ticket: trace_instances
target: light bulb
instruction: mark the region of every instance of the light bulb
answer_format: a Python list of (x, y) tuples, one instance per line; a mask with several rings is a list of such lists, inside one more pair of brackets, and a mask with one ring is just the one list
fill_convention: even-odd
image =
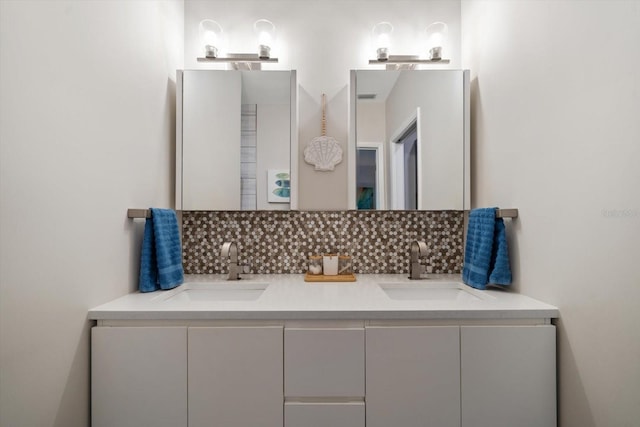
[(373, 35), (373, 42), (376, 49), (377, 59), (382, 61), (384, 60), (388, 60), (389, 56), (389, 49), (391, 44), (391, 40), (390, 36), (393, 31), (393, 27), (391, 23), (387, 22), (380, 22), (374, 26), (372, 31)]
[(222, 42), (222, 35), (223, 31), (221, 26), (215, 21), (207, 19), (200, 22), (199, 27), (199, 35), (205, 51), (205, 56), (208, 58), (216, 58), (218, 55), (219, 48)]
[(254, 24), (254, 31), (257, 36), (259, 48), (259, 57), (265, 59), (270, 58), (270, 53), (275, 37), (275, 25), (271, 21), (264, 19), (258, 19)]
[(426, 27), (426, 39), (427, 47), (431, 60), (442, 60), (442, 50), (445, 43), (448, 32), (448, 27), (446, 23), (440, 22), (435, 22)]

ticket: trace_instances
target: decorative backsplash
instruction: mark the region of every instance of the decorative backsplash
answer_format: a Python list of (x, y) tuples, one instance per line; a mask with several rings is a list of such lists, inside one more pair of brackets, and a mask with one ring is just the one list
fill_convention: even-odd
[(225, 241), (232, 241), (237, 244), (239, 252), (239, 264), (249, 264), (251, 273), (265, 274), (272, 273), (306, 273), (309, 254), (336, 253), (351, 255), (353, 262), (353, 272), (358, 273), (407, 273), (409, 266), (409, 246), (412, 240), (425, 240), (429, 249), (429, 255), (421, 261), (431, 273), (461, 273), (463, 258), (464, 215), (462, 211), (183, 211), (183, 261), (185, 274), (210, 274), (227, 272), (226, 262), (220, 258), (220, 248)]

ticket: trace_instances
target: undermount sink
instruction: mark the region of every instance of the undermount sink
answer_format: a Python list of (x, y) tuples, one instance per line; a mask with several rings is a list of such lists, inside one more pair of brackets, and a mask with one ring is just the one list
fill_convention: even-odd
[(196, 302), (219, 301), (252, 301), (257, 300), (268, 286), (268, 283), (260, 282), (231, 282), (227, 283), (186, 283), (177, 288), (174, 293), (163, 299), (164, 301), (179, 302)]
[(389, 298), (395, 300), (422, 300), (445, 301), (470, 301), (483, 299), (474, 294), (474, 290), (470, 289), (465, 285), (458, 282), (449, 282), (427, 283), (422, 282), (414, 283), (399, 282), (395, 283), (379, 283), (380, 288), (384, 291)]

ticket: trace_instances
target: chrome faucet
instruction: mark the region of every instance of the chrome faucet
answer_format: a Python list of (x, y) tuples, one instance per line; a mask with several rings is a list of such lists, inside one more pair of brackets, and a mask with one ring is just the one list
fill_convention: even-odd
[(228, 280), (239, 280), (240, 278), (238, 272), (238, 252), (236, 243), (232, 242), (224, 242), (221, 248), (221, 257), (224, 259), (229, 258), (228, 275)]
[(421, 256), (427, 256), (427, 244), (423, 241), (412, 241), (410, 248), (410, 260), (409, 279), (420, 279), (421, 275), (424, 270), (424, 267), (420, 265), (419, 260)]

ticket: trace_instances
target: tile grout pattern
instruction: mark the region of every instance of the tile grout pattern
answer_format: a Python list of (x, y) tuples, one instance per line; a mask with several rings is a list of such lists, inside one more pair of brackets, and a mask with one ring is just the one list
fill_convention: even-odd
[(462, 270), (463, 252), (464, 211), (184, 211), (182, 215), (183, 223), (183, 266), (186, 274), (204, 274), (227, 273), (226, 264), (219, 256), (221, 245), (228, 240), (238, 244), (240, 264), (248, 264), (252, 273), (263, 274), (306, 273), (309, 254), (336, 253), (351, 255), (354, 273), (384, 274), (389, 273), (407, 273), (409, 265), (409, 245), (412, 240), (425, 240), (429, 249), (429, 256), (422, 262), (431, 273), (458, 273)]

